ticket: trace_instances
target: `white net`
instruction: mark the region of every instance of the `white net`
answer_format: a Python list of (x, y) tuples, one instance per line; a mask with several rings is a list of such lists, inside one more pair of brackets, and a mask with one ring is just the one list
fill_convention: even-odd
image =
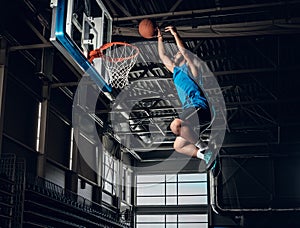
[(128, 75), (131, 69), (136, 62), (139, 51), (137, 47), (126, 43), (118, 42), (113, 42), (103, 48), (102, 53), (102, 62), (104, 66), (109, 77), (108, 84), (115, 88), (123, 88), (129, 84)]

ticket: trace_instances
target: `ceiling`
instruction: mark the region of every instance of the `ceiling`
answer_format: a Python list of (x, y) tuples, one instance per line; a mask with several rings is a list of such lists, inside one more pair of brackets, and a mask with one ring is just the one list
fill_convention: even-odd
[[(299, 69), (300, 46), (298, 41), (300, 29), (299, 21), (300, 1), (271, 1), (267, 0), (257, 1), (224, 1), (220, 0), (210, 1), (166, 0), (162, 1), (154, 0), (102, 0), (113, 18), (112, 41), (123, 41), (139, 45), (141, 54), (129, 74), (130, 85), (123, 90), (115, 89), (112, 94), (112, 100), (108, 100), (107, 95), (102, 94), (95, 114), (101, 119), (106, 119), (108, 113), (112, 114), (104, 131), (124, 144), (124, 150), (128, 151), (137, 159), (143, 162), (159, 161), (168, 157), (174, 152), (172, 146), (175, 136), (170, 132), (169, 124), (182, 111), (171, 79), (171, 75), (160, 62), (150, 61), (153, 55), (157, 60), (157, 47), (154, 40), (145, 40), (138, 35), (138, 22), (144, 18), (151, 18), (162, 28), (169, 25), (176, 26), (188, 49), (197, 55), (207, 66), (207, 70), (213, 73), (221, 90), (226, 107), (226, 113), (220, 113), (220, 117), (226, 117), (227, 124), (225, 138), (220, 151), (221, 155), (245, 153), (264, 153), (283, 142), (287, 143), (295, 139), (286, 137), (284, 133), (292, 131), (291, 126), (296, 126), (300, 124), (295, 112), (298, 108), (300, 97), (298, 93), (299, 79), (295, 78), (295, 74)], [(11, 43), (11, 52), (21, 51), (33, 64), (44, 49), (53, 47), (49, 41), (51, 22), (51, 11), (49, 1), (23, 0), (21, 4), (11, 0), (6, 9), (23, 13), (12, 15), (6, 12), (1, 13), (7, 23), (3, 23), (2, 33)], [(64, 68), (57, 64), (51, 79), (53, 84), (52, 88), (58, 88), (72, 100), (80, 77), (66, 61), (62, 60), (67, 72), (73, 70), (74, 74), (64, 74)], [(174, 40), (166, 34), (165, 41), (173, 47)], [(212, 89), (206, 92), (213, 94), (216, 90)]]

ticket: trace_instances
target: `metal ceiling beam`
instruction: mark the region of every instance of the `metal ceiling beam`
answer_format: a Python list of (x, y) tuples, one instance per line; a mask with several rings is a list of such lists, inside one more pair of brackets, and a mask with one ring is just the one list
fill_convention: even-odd
[[(124, 131), (115, 131), (115, 134), (120, 135), (142, 135), (150, 133), (153, 134), (159, 134), (162, 133), (158, 130), (151, 130), (151, 132), (147, 130), (136, 130), (138, 131), (134, 130), (130, 131), (122, 130)], [(165, 130), (164, 134), (165, 132), (165, 134), (168, 133), (172, 134), (171, 130)]]
[(51, 84), (51, 88), (57, 88), (64, 87), (68, 87), (79, 86), (77, 85), (81, 82), (67, 82), (63, 83), (55, 83)]
[[(263, 20), (251, 22), (246, 21), (241, 23), (219, 24), (202, 25), (195, 28), (191, 26), (177, 26), (177, 30), (179, 31), (182, 38), (201, 38), (224, 37), (237, 37), (259, 35), (266, 35), (287, 34), (291, 34), (300, 33), (300, 28), (299, 24), (300, 18), (294, 18), (292, 23), (286, 21), (286, 19), (268, 20)], [(119, 27), (115, 26), (114, 33), (111, 35), (134, 37), (140, 37), (140, 35), (137, 28), (131, 27)], [(168, 34), (164, 34), (165, 38), (173, 38)]]
[(9, 50), (11, 52), (21, 50), (37, 49), (48, 48), (53, 48), (53, 47), (52, 43), (48, 42), (46, 43), (39, 44), (25, 45), (19, 45), (10, 47)]
[[(285, 6), (288, 4), (293, 5), (291, 4), (296, 4), (300, 3), (300, 1), (289, 1), (291, 2), (281, 1), (283, 2), (268, 3), (258, 4), (242, 5), (238, 6), (222, 7), (218, 7), (206, 9), (192, 10), (174, 12), (170, 12), (154, 14), (143, 15), (135, 16), (131, 16), (115, 18), (113, 19), (115, 22), (119, 21), (140, 20), (146, 18), (160, 18), (173, 16), (183, 16), (187, 15), (204, 14), (222, 12), (238, 10), (254, 9), (259, 8), (270, 7), (281, 6)], [(128, 15), (128, 11), (127, 14), (125, 12), (127, 11), (124, 11), (124, 15), (125, 14)], [(112, 1), (115, 3), (115, 0)]]
[(33, 14), (43, 27), (48, 28), (50, 27), (50, 23), (49, 25), (47, 18), (46, 20), (43, 15), (41, 15), (33, 3), (29, 0), (24, 0), (24, 2), (27, 6), (29, 9), (30, 10), (31, 10)]
[(267, 104), (276, 104), (291, 103), (295, 103), (300, 102), (300, 99), (291, 98), (291, 99), (271, 100), (254, 100), (248, 101), (230, 102), (226, 102), (226, 107), (237, 106), (235, 105), (243, 106), (250, 105)]
[[(99, 114), (104, 113), (113, 113), (130, 112), (141, 112), (146, 111), (142, 108), (134, 109), (135, 110), (129, 109), (121, 108), (123, 109), (117, 109), (109, 111), (110, 110), (97, 110), (95, 113)], [(153, 111), (173, 111), (175, 109), (181, 109), (181, 106), (176, 107), (172, 106), (165, 106), (161, 107), (153, 107), (148, 110)], [(130, 99), (129, 97), (128, 99)], [(153, 117), (155, 117), (154, 115)]]
[[(239, 142), (233, 143), (225, 143), (220, 146), (223, 148), (231, 148), (250, 147), (254, 147), (263, 146), (276, 145), (279, 143), (276, 141), (272, 142), (259, 142), (237, 143)], [(174, 150), (173, 145), (172, 143), (169, 143), (169, 145), (165, 145), (167, 144), (166, 142), (164, 146), (158, 147), (148, 148), (144, 148), (140, 147), (132, 148), (130, 148), (138, 153), (145, 153), (153, 151), (165, 151)]]
[[(300, 66), (296, 65), (295, 66), (281, 67), (274, 68), (274, 67), (259, 68), (247, 69), (230, 70), (226, 71), (216, 71), (212, 73), (216, 76), (230, 75), (243, 74), (259, 73), (270, 72), (275, 72), (279, 70), (295, 70), (300, 69)], [(154, 77), (148, 77), (144, 78), (139, 78), (135, 81), (151, 81), (164, 80), (168, 80), (172, 81), (173, 80), (172, 77), (166, 77), (162, 78)]]
[(30, 28), (42, 42), (46, 44), (47, 42), (48, 44), (48, 40), (46, 39), (44, 33), (45, 35), (45, 27), (43, 27), (43, 34), (41, 34), (33, 24), (28, 20), (24, 18), (25, 23), (30, 27)]

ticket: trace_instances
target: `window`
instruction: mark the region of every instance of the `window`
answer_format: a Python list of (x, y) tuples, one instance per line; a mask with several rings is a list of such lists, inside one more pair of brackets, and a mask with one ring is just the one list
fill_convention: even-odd
[(108, 192), (112, 194), (112, 195), (116, 195), (117, 193), (117, 185), (119, 169), (119, 162), (106, 152), (104, 152), (103, 155), (104, 155), (103, 164), (103, 189)]
[(122, 200), (126, 202), (127, 204), (131, 205), (131, 199), (132, 177), (132, 172), (128, 167), (124, 166), (123, 165), (122, 180)]
[(155, 175), (137, 175), (137, 205), (186, 205), (197, 204), (201, 205), (207, 204), (207, 178), (206, 174), (201, 173), (195, 174)]
[[(205, 209), (207, 205), (207, 173), (196, 173), (194, 174), (173, 174), (151, 175), (137, 175), (136, 180), (137, 186), (136, 191), (137, 207), (141, 208), (144, 206), (150, 206), (158, 214), (136, 214), (136, 228), (155, 227), (160, 228), (208, 228), (208, 215)], [(204, 206), (200, 211), (193, 214), (185, 214), (183, 210), (189, 210), (188, 205), (195, 208), (195, 205)], [(159, 214), (162, 206), (174, 207), (179, 209), (178, 214), (171, 213), (167, 213), (165, 209), (163, 213)], [(185, 204), (184, 208), (180, 207)]]
[(38, 113), (37, 128), (36, 146), (36, 151), (40, 151), (40, 142), (41, 126), (41, 122), (42, 108), (42, 104), (43, 103), (39, 102)]
[(71, 130), (71, 134), (70, 139), (71, 137), (70, 146), (70, 150), (69, 165), (69, 169), (72, 170), (73, 163), (73, 159), (74, 143), (74, 129), (72, 126)]

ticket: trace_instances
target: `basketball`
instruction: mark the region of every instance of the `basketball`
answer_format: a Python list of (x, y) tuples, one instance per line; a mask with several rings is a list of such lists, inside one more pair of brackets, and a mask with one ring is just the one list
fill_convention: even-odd
[(139, 24), (139, 34), (143, 37), (147, 39), (153, 38), (153, 36), (154, 36), (156, 32), (156, 28), (155, 24), (152, 20), (148, 19), (143, 19)]

